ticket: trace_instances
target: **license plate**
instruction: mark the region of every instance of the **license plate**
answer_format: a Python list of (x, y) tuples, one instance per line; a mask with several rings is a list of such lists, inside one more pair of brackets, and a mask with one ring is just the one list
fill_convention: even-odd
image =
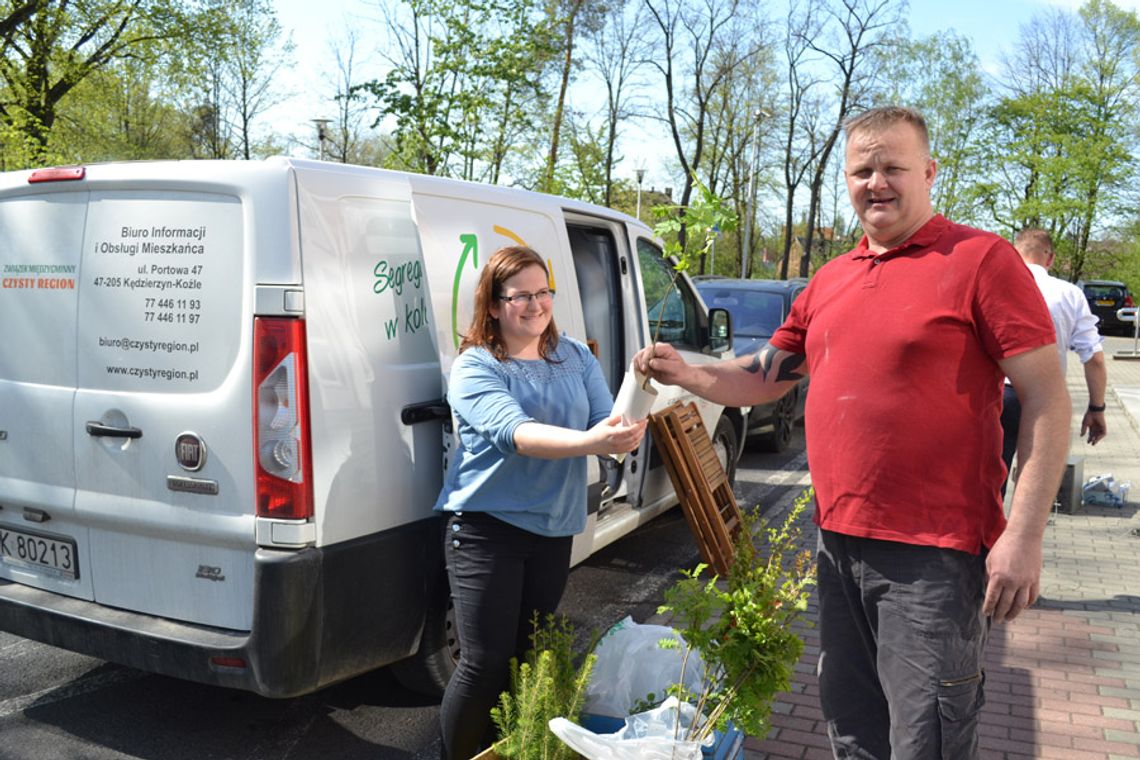
[(0, 526), (0, 562), (12, 565), (47, 570), (50, 574), (73, 579), (79, 574), (75, 541), (59, 539)]
[(1112, 299), (1097, 299), (1096, 304), (1100, 306), (1114, 306), (1116, 302)]

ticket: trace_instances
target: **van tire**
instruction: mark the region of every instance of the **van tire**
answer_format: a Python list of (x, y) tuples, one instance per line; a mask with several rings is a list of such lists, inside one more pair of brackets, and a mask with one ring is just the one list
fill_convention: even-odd
[(794, 389), (780, 398), (774, 404), (772, 412), (772, 430), (757, 438), (757, 445), (760, 450), (771, 453), (781, 453), (789, 447), (794, 433), (794, 427), (796, 423), (796, 412), (798, 404), (798, 389)]
[(728, 483), (733, 484), (735, 480), (736, 468), (739, 452), (739, 443), (737, 439), (736, 429), (731, 419), (725, 415), (721, 415), (718, 420), (712, 440), (713, 447), (724, 469)]
[(393, 674), (403, 686), (418, 693), (435, 698), (441, 697), (458, 664), (459, 650), (458, 634), (454, 610), (448, 585), (445, 581), (440, 584), (442, 588), (436, 592), (436, 598), (428, 607), (418, 653), (408, 658), (394, 663), (390, 667)]

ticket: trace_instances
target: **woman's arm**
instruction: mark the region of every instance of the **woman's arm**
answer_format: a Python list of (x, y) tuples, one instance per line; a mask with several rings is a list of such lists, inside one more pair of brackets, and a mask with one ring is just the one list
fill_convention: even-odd
[(516, 428), (514, 438), (517, 451), (522, 455), (550, 459), (589, 455), (608, 455), (628, 453), (637, 447), (644, 435), (647, 421), (627, 425), (621, 424), (621, 417), (609, 418), (614, 402), (599, 363), (586, 346), (573, 341), (574, 348), (578, 351), (586, 367), (581, 379), (589, 406), (590, 429), (582, 431), (532, 422), (525, 423)]
[(644, 435), (648, 420), (643, 420), (627, 425), (622, 423), (620, 415), (601, 422), (587, 430), (581, 431), (531, 421), (520, 424), (514, 431), (514, 442), (517, 453), (527, 456), (546, 459), (555, 459), (589, 455), (610, 455), (630, 452), (638, 446)]

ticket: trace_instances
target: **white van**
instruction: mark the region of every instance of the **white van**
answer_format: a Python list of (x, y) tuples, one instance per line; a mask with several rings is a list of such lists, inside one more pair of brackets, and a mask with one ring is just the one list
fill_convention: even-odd
[[(286, 698), (392, 663), (405, 683), (428, 692), (443, 688), (458, 647), (450, 628), (438, 521), (431, 509), (441, 485), (451, 420), (445, 399), (448, 372), (472, 310), (474, 284), (489, 253), (506, 244), (526, 243), (547, 257), (558, 295), (554, 312), (560, 330), (593, 346), (615, 393), (633, 354), (652, 339), (650, 316), (690, 361), (712, 361), (728, 353), (728, 313), (707, 309), (685, 276), (675, 282), (648, 227), (605, 208), (536, 193), (352, 166), (278, 158), (260, 162), (144, 162), (0, 173), (0, 520), (0, 630), (148, 671)], [(591, 459), (590, 524), (574, 545), (576, 563), (677, 502), (654, 448), (644, 444), (618, 471)], [(742, 428), (740, 412), (698, 401), (727, 468), (735, 465)], [(659, 407), (688, 394), (662, 387)]]

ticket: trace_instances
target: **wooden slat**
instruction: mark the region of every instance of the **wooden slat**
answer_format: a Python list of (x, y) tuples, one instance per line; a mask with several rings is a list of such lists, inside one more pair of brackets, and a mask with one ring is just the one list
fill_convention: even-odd
[(702, 559), (719, 575), (726, 574), (734, 553), (734, 542), (742, 527), (742, 518), (732, 490), (695, 404), (691, 402), (687, 405), (676, 403), (650, 416), (653, 435), (682, 506), (687, 521), (698, 544)]

